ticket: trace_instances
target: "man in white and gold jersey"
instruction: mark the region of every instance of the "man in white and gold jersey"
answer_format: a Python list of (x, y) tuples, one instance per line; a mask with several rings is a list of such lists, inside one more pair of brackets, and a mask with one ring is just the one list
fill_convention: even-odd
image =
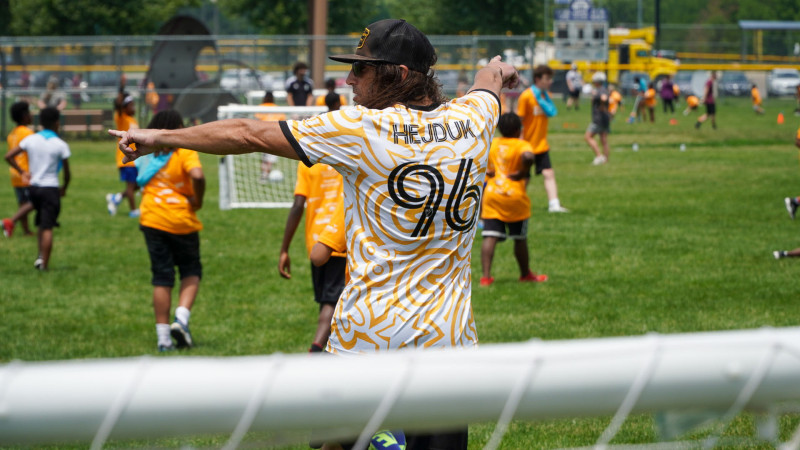
[(235, 154), (264, 152), (299, 160), (309, 166), (323, 162), (342, 174), (343, 182), (348, 269), (351, 277), (335, 310), (327, 352), (342, 354), (368, 353), (411, 347), (427, 348), (474, 347), (478, 341), (471, 305), (471, 253), (490, 144), (500, 113), (499, 95), (502, 88), (512, 86), (518, 81), (515, 68), (496, 57), (476, 73), (474, 83), (467, 95), (447, 102), (431, 68), (436, 62), (436, 52), (424, 34), (403, 20), (383, 20), (366, 27), (354, 54), (330, 57), (334, 60), (353, 64), (346, 83), (352, 86), (357, 106), (298, 121), (265, 122), (245, 119), (219, 121), (179, 130), (110, 130), (111, 134), (120, 138), (119, 145), (129, 161), (163, 147), (182, 147), (213, 154)]

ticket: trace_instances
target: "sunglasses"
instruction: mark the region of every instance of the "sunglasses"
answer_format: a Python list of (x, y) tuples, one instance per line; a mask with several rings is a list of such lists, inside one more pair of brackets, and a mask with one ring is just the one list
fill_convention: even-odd
[(354, 76), (359, 77), (363, 74), (367, 66), (376, 67), (381, 63), (362, 61), (357, 61), (353, 62), (351, 68)]

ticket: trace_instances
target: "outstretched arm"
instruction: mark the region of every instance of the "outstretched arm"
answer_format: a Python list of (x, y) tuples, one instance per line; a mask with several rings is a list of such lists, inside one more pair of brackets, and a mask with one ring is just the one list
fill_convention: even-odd
[(501, 61), (501, 56), (495, 56), (488, 64), (476, 73), (474, 83), (472, 87), (469, 91), (480, 89), (488, 90), (495, 93), (499, 97), (502, 88), (511, 88), (515, 87), (519, 80), (517, 70), (511, 65)]
[[(110, 135), (120, 138), (118, 146), (125, 155), (124, 162), (129, 162), (164, 148), (188, 148), (203, 153), (221, 155), (263, 152), (297, 160), (298, 156), (284, 135), (277, 121), (268, 122), (252, 119), (230, 119), (212, 122), (192, 127), (172, 130), (134, 129), (126, 131), (108, 130)], [(136, 144), (136, 149), (131, 148), (131, 144)]]

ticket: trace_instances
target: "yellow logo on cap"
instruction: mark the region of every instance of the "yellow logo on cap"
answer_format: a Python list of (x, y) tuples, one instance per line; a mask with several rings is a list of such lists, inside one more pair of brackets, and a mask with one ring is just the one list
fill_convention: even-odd
[(361, 36), (357, 49), (361, 49), (364, 45), (366, 39), (369, 35), (370, 34), (370, 30), (367, 28), (365, 28), (365, 29)]

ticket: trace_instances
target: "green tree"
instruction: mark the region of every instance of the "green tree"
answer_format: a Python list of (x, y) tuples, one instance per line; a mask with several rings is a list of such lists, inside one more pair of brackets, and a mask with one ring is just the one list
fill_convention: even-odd
[(182, 7), (199, 5), (201, 0), (161, 0), (156, 2), (140, 0), (107, 0), (100, 4), (95, 0), (9, 0), (9, 24), (8, 29), (12, 35), (23, 36), (68, 36), (91, 35), (143, 35), (156, 33), (159, 27)]
[[(224, 13), (245, 18), (259, 33), (271, 35), (292, 34), (308, 34), (309, 6), (309, 0), (276, 0), (272, 1), (256, 0), (219, 0), (220, 8)], [(358, 33), (374, 18), (379, 14), (380, 1), (372, 0), (329, 0), (327, 25), (329, 34), (335, 35), (340, 34)]]

